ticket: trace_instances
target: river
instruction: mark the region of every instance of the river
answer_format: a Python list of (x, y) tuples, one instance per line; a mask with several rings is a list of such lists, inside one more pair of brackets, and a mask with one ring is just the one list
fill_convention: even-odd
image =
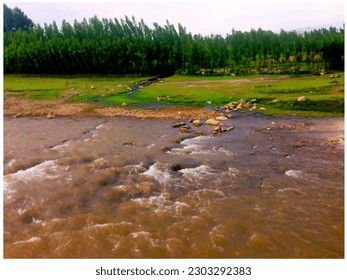
[(165, 120), (142, 120), (131, 118), (57, 118), (49, 120), (45, 118), (4, 118), (4, 258), (344, 258), (344, 119), (311, 119), (266, 117), (258, 115), (241, 115), (224, 122), (233, 124), (234, 130), (210, 136), (211, 127), (205, 125), (199, 128), (204, 135), (181, 134), (172, 126), (175, 121)]

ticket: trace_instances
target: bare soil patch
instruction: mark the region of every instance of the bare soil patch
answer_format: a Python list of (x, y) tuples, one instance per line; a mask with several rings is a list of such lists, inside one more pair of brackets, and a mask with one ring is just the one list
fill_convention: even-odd
[(21, 98), (7, 97), (4, 101), (4, 115), (7, 117), (11, 116), (16, 117), (44, 116), (63, 117), (81, 117), (85, 116), (92, 117), (112, 117), (123, 116), (147, 119), (170, 119), (193, 118), (207, 118), (216, 116), (216, 113), (210, 110), (202, 108), (178, 107), (155, 109), (133, 109), (117, 107), (104, 106), (96, 104), (82, 103), (69, 103), (62, 101), (40, 101), (23, 99)]

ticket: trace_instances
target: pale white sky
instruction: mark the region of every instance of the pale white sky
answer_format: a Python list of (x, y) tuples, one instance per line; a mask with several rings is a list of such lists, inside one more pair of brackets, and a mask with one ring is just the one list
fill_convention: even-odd
[(212, 33), (224, 35), (231, 32), (232, 28), (243, 31), (248, 31), (252, 28), (260, 28), (277, 32), (281, 30), (292, 30), (305, 27), (318, 27), (324, 25), (334, 25), (339, 24), (339, 28), (344, 20), (344, 2), (324, 1), (278, 1), (274, 2), (268, 1), (222, 1), (218, 0), (204, 1), (144, 1), (131, 1), (94, 2), (82, 1), (69, 2), (65, 1), (55, 2), (26, 2), (4, 1), (11, 8), (18, 7), (35, 23), (42, 25), (56, 21), (59, 27), (63, 19), (71, 23), (76, 19), (80, 21), (84, 18), (88, 19), (96, 15), (100, 18), (122, 18), (126, 15), (130, 17), (135, 16), (137, 21), (144, 19), (145, 23), (151, 27), (154, 21), (164, 26), (166, 19), (176, 26), (179, 22), (193, 34), (208, 35)]

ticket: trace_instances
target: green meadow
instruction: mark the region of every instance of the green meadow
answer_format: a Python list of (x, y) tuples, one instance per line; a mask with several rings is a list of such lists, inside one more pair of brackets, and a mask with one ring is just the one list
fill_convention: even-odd
[[(76, 75), (44, 76), (4, 75), (4, 88), (5, 96), (39, 100), (64, 100), (68, 102), (96, 102), (105, 106), (122, 106), (130, 109), (137, 105), (149, 105), (154, 106), (158, 105), (179, 106), (208, 107), (222, 106), (232, 101), (238, 101), (242, 98), (256, 104), (257, 108), (254, 111), (269, 115), (282, 116), (325, 117), (344, 117), (344, 73), (316, 76), (245, 76), (241, 77), (221, 76), (214, 77), (177, 75), (162, 79), (131, 94), (127, 94), (131, 88), (141, 85), (141, 81), (151, 77), (132, 76), (128, 77), (110, 76), (80, 76)], [(301, 102), (296, 100), (301, 96), (305, 96), (307, 101)]]

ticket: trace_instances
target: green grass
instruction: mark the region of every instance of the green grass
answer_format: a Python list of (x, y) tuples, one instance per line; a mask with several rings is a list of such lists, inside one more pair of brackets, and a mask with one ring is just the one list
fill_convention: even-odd
[[(269, 76), (223, 77), (218, 76), (210, 77), (176, 75), (165, 79), (160, 82), (150, 85), (131, 95), (126, 94), (128, 87), (146, 78), (140, 77), (82, 76), (28, 76), (4, 75), (4, 87), (8, 96), (19, 96), (31, 99), (59, 99), (63, 98), (70, 102), (90, 102), (97, 100), (105, 105), (138, 104), (181, 105), (198, 107), (213, 106), (222, 106), (232, 101), (238, 101), (242, 98), (248, 101), (256, 99), (257, 111), (270, 115), (281, 115), (311, 117), (344, 117), (344, 73), (339, 73), (340, 77), (330, 78), (330, 75), (293, 77), (275, 75)], [(296, 101), (299, 96), (306, 96), (308, 101), (302, 102)], [(262, 107), (267, 110), (258, 110)]]
[(29, 99), (51, 100), (53, 99), (66, 98), (71, 101), (84, 102), (94, 98), (101, 97), (120, 92), (128, 92), (127, 88), (135, 83), (147, 78), (149, 77), (125, 77), (91, 76), (68, 75), (54, 76), (44, 76), (4, 75), (4, 88), (9, 96), (22, 96)]

